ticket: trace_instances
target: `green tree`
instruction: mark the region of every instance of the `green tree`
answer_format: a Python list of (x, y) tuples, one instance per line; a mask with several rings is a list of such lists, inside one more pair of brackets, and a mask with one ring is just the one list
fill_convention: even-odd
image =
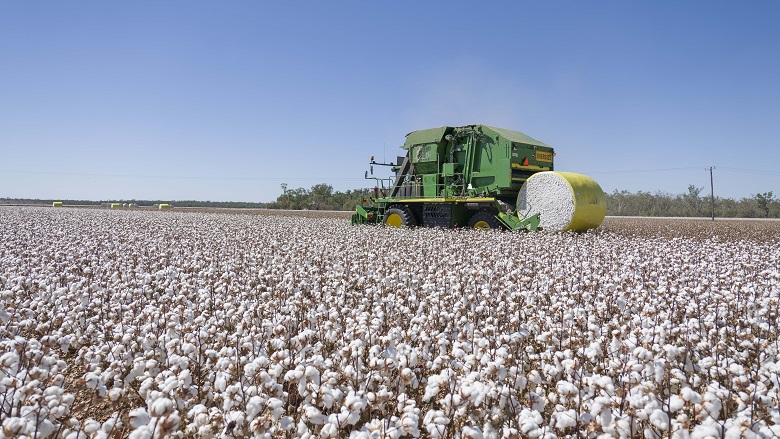
[(323, 183), (313, 186), (309, 192), (309, 208), (313, 210), (327, 210), (336, 208), (332, 205), (333, 199), (333, 186)]
[(688, 216), (702, 216), (702, 211), (703, 201), (700, 194), (703, 188), (698, 188), (694, 185), (688, 185), (688, 193), (682, 196), (688, 208)]
[(770, 217), (770, 207), (774, 201), (773, 192), (769, 191), (770, 192), (760, 193), (755, 195), (755, 199), (759, 210), (763, 213), (766, 218)]

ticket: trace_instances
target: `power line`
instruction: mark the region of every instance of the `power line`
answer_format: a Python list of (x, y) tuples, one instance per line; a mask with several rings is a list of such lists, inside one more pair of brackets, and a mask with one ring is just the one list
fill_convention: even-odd
[(724, 167), (720, 166), (722, 167), (718, 167), (719, 170), (723, 170), (731, 172), (744, 173), (758, 174), (769, 175), (780, 175), (780, 172), (776, 171), (761, 170), (747, 169), (742, 168)]
[(598, 171), (583, 172), (586, 174), (607, 174), (630, 173), (640, 173), (655, 172), (670, 171), (687, 170), (702, 169), (698, 166), (696, 167), (688, 167), (668, 168), (646, 169), (624, 170)]
[[(690, 167), (661, 168), (649, 169), (618, 170), (602, 171), (594, 171), (582, 172), (585, 174), (610, 174), (633, 173), (643, 173), (656, 172), (673, 171), (694, 170), (703, 169), (707, 171), (709, 170), (709, 166), (694, 166)], [(780, 171), (761, 170), (740, 168), (718, 166), (716, 169), (731, 172), (757, 174), (770, 175), (780, 175)]]

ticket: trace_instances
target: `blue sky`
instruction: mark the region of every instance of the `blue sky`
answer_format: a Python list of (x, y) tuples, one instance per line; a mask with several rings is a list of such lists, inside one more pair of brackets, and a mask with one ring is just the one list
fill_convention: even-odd
[(307, 2), (212, 1), (48, 2), (7, 1), (0, 3), (0, 197), (83, 199), (192, 199), (222, 201), (273, 201), (285, 182), (292, 189), (326, 182), (338, 190), (369, 186), (362, 178), (370, 156), (394, 158), (409, 131), (437, 126), (482, 123), (521, 131), (556, 148), (556, 169), (591, 174), (608, 193), (618, 189), (684, 193), (690, 183), (709, 190), (708, 166), (715, 166), (715, 195), (739, 198), (766, 191), (780, 192), (780, 1), (697, 1), (424, 2), (416, 1), (374, 2), (357, 1)]

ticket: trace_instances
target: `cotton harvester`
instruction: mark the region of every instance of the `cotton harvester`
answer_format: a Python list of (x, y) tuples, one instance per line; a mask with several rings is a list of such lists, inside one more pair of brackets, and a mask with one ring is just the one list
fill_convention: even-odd
[[(377, 181), (371, 197), (363, 200), (352, 217), (352, 224), (382, 224), (398, 227), (403, 226), (491, 228), (503, 228), (511, 230), (583, 231), (598, 227), (603, 220), (606, 212), (605, 195), (596, 181), (582, 174), (553, 171), (554, 148), (519, 132), (482, 125), (468, 125), (459, 127), (443, 127), (410, 132), (402, 148), (407, 152), (394, 163), (380, 163), (371, 158), (370, 168), (365, 177)], [(373, 177), (374, 166), (389, 166), (395, 175), (387, 179)]]

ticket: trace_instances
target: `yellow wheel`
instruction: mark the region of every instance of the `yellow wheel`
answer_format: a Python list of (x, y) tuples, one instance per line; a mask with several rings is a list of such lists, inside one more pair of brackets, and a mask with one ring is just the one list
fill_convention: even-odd
[(385, 224), (388, 226), (395, 227), (400, 227), (403, 223), (403, 219), (400, 215), (396, 213), (392, 213), (387, 216), (385, 220)]
[(395, 205), (386, 211), (383, 222), (386, 226), (395, 227), (400, 227), (404, 226), (409, 227), (416, 227), (417, 222), (411, 210), (407, 206), (401, 205)]
[(473, 215), (469, 222), (469, 228), (480, 230), (491, 229), (501, 229), (504, 227), (502, 225), (495, 216), (495, 213), (487, 210), (482, 210)]
[(473, 227), (475, 229), (491, 229), (490, 224), (483, 220), (480, 220), (475, 223)]

